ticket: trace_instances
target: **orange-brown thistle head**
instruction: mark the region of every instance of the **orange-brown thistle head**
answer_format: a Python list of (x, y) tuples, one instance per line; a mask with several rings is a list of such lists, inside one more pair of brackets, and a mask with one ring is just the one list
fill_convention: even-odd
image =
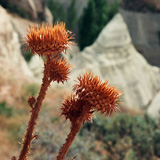
[(71, 64), (67, 64), (67, 61), (63, 58), (58, 59), (56, 56), (55, 58), (53, 58), (51, 62), (50, 73), (50, 79), (53, 81), (57, 81), (57, 83), (62, 82), (63, 84), (65, 80), (66, 82), (69, 78), (68, 75), (69, 75), (70, 71), (73, 67)]
[(31, 50), (31, 51), (34, 55), (35, 53), (41, 56), (43, 55), (48, 56), (56, 55), (64, 51), (65, 51), (65, 53), (68, 48), (70, 43), (73, 43), (69, 40), (74, 36), (71, 36), (71, 32), (65, 29), (65, 23), (56, 23), (53, 28), (52, 24), (46, 25), (42, 24), (42, 26), (35, 25), (35, 26), (28, 28), (28, 33), (24, 40), (26, 45), (27, 45), (27, 50)]
[(98, 76), (94, 76), (94, 75), (90, 73), (86, 73), (83, 77), (78, 77), (78, 82), (73, 87), (73, 89), (74, 95), (71, 95), (71, 97), (66, 98), (61, 109), (62, 109), (62, 115), (63, 115), (73, 123), (75, 121), (79, 119), (81, 119), (82, 122), (91, 120), (92, 118), (92, 114), (94, 111), (98, 111), (103, 114), (104, 113), (106, 113), (106, 115), (110, 115), (111, 114), (118, 109), (119, 109), (118, 106), (119, 98), (121, 94), (116, 88), (110, 86), (107, 81), (102, 83), (102, 81)]
[(81, 99), (74, 94), (70, 94), (72, 95), (66, 98), (65, 99), (62, 105), (61, 111), (62, 109), (62, 113), (61, 115), (65, 116), (65, 118), (70, 120), (73, 123), (77, 122), (78, 119), (79, 121), (85, 123), (83, 122), (88, 121), (92, 119), (92, 107), (87, 105), (87, 102), (85, 100)]
[(94, 75), (90, 73), (86, 73), (83, 77), (78, 77), (78, 83), (74, 85), (73, 89), (79, 97), (81, 97), (81, 99), (85, 99), (88, 103), (90, 105), (97, 111), (99, 111), (103, 114), (104, 113), (106, 113), (106, 115), (112, 114), (112, 112), (117, 110), (118, 108), (119, 96), (120, 98), (121, 92), (116, 89), (115, 87), (110, 87), (112, 86), (108, 85), (108, 81), (102, 82), (102, 81), (99, 76), (94, 76)]

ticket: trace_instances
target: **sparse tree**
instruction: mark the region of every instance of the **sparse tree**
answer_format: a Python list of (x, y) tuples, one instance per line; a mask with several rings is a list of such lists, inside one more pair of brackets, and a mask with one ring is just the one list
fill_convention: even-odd
[(85, 8), (82, 17), (80, 18), (79, 29), (79, 43), (81, 51), (84, 47), (85, 47), (92, 44), (96, 39), (103, 28), (116, 13), (117, 13), (118, 9), (118, 2), (116, 1), (112, 4), (108, 4), (108, 1), (106, 0), (89, 0), (87, 8)]
[(75, 26), (77, 19), (76, 21), (77, 14), (75, 6), (75, 2), (77, 2), (75, 0), (71, 0), (71, 3), (69, 7), (68, 8), (66, 18), (66, 26), (69, 30), (73, 30)]
[(95, 24), (96, 20), (95, 22), (96, 15), (95, 12), (96, 14), (95, 2), (93, 0), (89, 0), (88, 7), (84, 9), (84, 11), (82, 16), (80, 20), (79, 27), (79, 41), (80, 49), (82, 50), (84, 47), (89, 45), (92, 44), (95, 39), (94, 36), (95, 38), (96, 22)]

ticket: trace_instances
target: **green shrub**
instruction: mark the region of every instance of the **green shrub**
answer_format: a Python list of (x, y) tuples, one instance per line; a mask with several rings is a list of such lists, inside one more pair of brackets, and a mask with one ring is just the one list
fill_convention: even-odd
[(75, 28), (77, 20), (77, 14), (75, 6), (76, 1), (74, 0), (70, 0), (71, 2), (70, 1), (70, 6), (68, 7), (66, 11), (65, 12), (64, 6), (60, 3), (53, 0), (47, 0), (46, 4), (50, 10), (53, 16), (54, 23), (58, 21), (60, 22), (61, 21), (65, 22), (66, 24), (67, 29), (72, 30)]
[(134, 150), (133, 149), (129, 149), (126, 153), (124, 159), (125, 160), (138, 160), (136, 156), (136, 154)]
[(155, 156), (160, 157), (160, 130), (158, 130), (154, 132), (153, 139), (153, 144), (154, 152)]
[(54, 123), (60, 120), (59, 119), (58, 117), (57, 117), (51, 117), (51, 122)]
[[(26, 130), (24, 125), (14, 124), (13, 124), (8, 127), (9, 132), (10, 130), (11, 136), (9, 137), (10, 141), (18, 143), (16, 142), (18, 142), (22, 143), (22, 134), (23, 136)], [(18, 144), (16, 145), (20, 146)]]
[(24, 103), (26, 103), (26, 100), (29, 98), (27, 97), (32, 97), (33, 96), (34, 97), (38, 95), (39, 89), (40, 86), (38, 84), (34, 83), (28, 85), (24, 85), (24, 87), (23, 85), (24, 91), (21, 95), (21, 98)]
[(66, 17), (66, 16), (63, 6), (58, 2), (51, 0), (47, 0), (46, 4), (47, 6), (50, 10), (53, 16), (54, 22), (60, 21), (64, 21), (65, 23)]
[(33, 55), (33, 53), (32, 55), (30, 51), (28, 51), (24, 54), (23, 55), (23, 56), (28, 63), (31, 59)]
[(82, 15), (79, 21), (79, 43), (81, 51), (84, 47), (85, 47), (92, 44), (96, 39), (101, 31), (104, 27), (112, 18), (118, 11), (119, 6), (118, 1), (113, 2), (115, 3), (109, 4), (108, 4), (107, 0), (89, 0), (88, 5), (84, 10)]
[(73, 30), (76, 24), (77, 20), (77, 14), (75, 6), (76, 1), (75, 0), (71, 0), (71, 3), (67, 10), (66, 17), (66, 25), (67, 29), (72, 30)]
[(26, 87), (26, 95), (31, 96), (36, 96), (38, 93), (39, 89), (39, 85), (35, 83), (31, 84)]
[(116, 155), (120, 158), (116, 158), (122, 160), (142, 160), (153, 159), (153, 157), (160, 157), (160, 123), (154, 120), (148, 116), (147, 115), (143, 116), (139, 116), (137, 115), (133, 116), (126, 114), (117, 114), (116, 116), (109, 118), (104, 118), (98, 115), (94, 120), (93, 124), (85, 124), (85, 125), (82, 131), (81, 129), (80, 135), (83, 136), (83, 134), (84, 130), (88, 130), (88, 132), (94, 132), (96, 136), (96, 140), (99, 140), (103, 142), (106, 149), (110, 154), (107, 158), (111, 160), (114, 160)]
[(7, 117), (11, 117), (13, 113), (13, 109), (9, 107), (7, 107), (5, 102), (1, 102), (3, 103), (0, 103), (0, 115), (3, 115)]

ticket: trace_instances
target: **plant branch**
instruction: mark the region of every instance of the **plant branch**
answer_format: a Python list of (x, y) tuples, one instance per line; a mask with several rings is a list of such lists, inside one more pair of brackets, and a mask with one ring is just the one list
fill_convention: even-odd
[(50, 67), (51, 59), (48, 57), (46, 60), (46, 62), (44, 66), (44, 75), (40, 91), (36, 101), (35, 105), (32, 109), (31, 112), (32, 112), (29, 123), (28, 124), (27, 132), (26, 133), (23, 144), (22, 149), (19, 156), (18, 160), (26, 160), (26, 158), (30, 148), (32, 140), (38, 136), (33, 135), (33, 133), (35, 129), (36, 124), (36, 120), (38, 119), (39, 112), (41, 108), (42, 102), (44, 100), (46, 93), (47, 90), (49, 86), (51, 81), (49, 77), (50, 75)]
[(81, 121), (80, 121), (77, 123), (72, 124), (70, 133), (69, 134), (67, 137), (65, 144), (63, 145), (57, 157), (57, 160), (64, 160), (65, 156), (69, 149), (76, 136), (76, 135), (79, 131), (81, 127)]

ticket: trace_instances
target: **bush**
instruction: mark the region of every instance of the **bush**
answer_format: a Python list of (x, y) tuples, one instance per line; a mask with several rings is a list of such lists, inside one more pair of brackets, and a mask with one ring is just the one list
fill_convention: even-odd
[(59, 3), (55, 1), (51, 0), (47, 0), (46, 4), (47, 6), (50, 10), (53, 16), (54, 22), (61, 21), (65, 21), (66, 17), (64, 16), (66, 16), (63, 6)]
[(26, 61), (29, 62), (31, 59), (33, 55), (30, 51), (27, 51), (27, 52), (23, 54), (22, 52), (22, 54)]
[(3, 115), (7, 117), (11, 117), (13, 113), (12, 114), (13, 110), (14, 109), (7, 107), (5, 102), (1, 102), (3, 103), (0, 103), (0, 115)]
[(62, 4), (60, 4), (60, 3), (53, 0), (47, 0), (46, 4), (50, 10), (53, 16), (54, 21), (53, 23), (57, 22), (58, 20), (59, 22), (62, 21), (66, 23), (66, 25), (67, 29), (72, 30), (75, 28), (77, 19), (77, 14), (75, 6), (76, 1), (75, 0), (71, 0), (70, 6), (68, 7), (66, 11), (65, 10)]
[(154, 132), (153, 139), (153, 145), (155, 156), (160, 157), (160, 130), (158, 130)]
[(96, 133), (95, 134), (96, 136), (96, 140), (101, 140), (103, 143), (107, 151), (110, 153), (107, 158), (111, 160), (114, 160), (117, 155), (116, 159), (123, 160), (130, 160), (134, 159), (135, 160), (139, 160), (154, 159), (154, 157), (160, 157), (160, 123), (155, 121), (149, 117), (145, 115), (146, 116), (133, 116), (126, 114), (119, 114), (115, 116), (110, 118), (105, 119), (98, 115), (93, 124), (85, 124), (84, 130), (82, 130), (81, 131), (80, 135), (82, 136), (85, 129), (86, 130)]
[(116, 1), (112, 4), (109, 5), (107, 1), (108, 0), (89, 0), (87, 8), (84, 9), (83, 14), (80, 19), (79, 22), (79, 43), (81, 51), (84, 47), (85, 47), (92, 44), (98, 36), (101, 31), (104, 27), (112, 18), (118, 11), (118, 6), (119, 8), (118, 2)]
[(66, 15), (66, 25), (67, 29), (72, 30), (73, 30), (76, 24), (77, 20), (77, 14), (75, 6), (76, 1), (75, 0), (71, 0), (71, 3), (69, 7), (68, 8)]
[(25, 103), (28, 101), (26, 100), (30, 97), (34, 97), (37, 96), (39, 89), (40, 86), (38, 84), (34, 83), (31, 84), (27, 85), (24, 85), (24, 87), (23, 85), (24, 91), (21, 95), (21, 100)]
[(39, 85), (35, 83), (31, 84), (26, 87), (26, 95), (31, 96), (36, 96), (38, 93), (39, 89)]

